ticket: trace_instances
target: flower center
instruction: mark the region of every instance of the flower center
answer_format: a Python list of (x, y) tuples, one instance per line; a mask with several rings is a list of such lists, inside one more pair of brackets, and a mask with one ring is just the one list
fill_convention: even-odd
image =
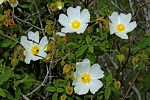
[(82, 24), (77, 20), (76, 20), (72, 22), (72, 28), (75, 29), (79, 29), (80, 28), (80, 24)]
[(88, 73), (84, 73), (81, 78), (81, 81), (86, 84), (90, 82), (91, 78), (89, 74)]
[(31, 49), (32, 54), (35, 55), (39, 54), (40, 48), (38, 45), (34, 45)]
[(118, 32), (123, 32), (125, 30), (125, 26), (122, 24), (118, 24), (116, 28)]

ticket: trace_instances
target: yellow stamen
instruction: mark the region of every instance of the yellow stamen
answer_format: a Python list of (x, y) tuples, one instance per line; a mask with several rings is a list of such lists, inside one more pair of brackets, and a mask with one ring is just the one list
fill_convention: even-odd
[(125, 26), (122, 24), (118, 24), (116, 28), (118, 32), (121, 32), (125, 31)]
[(38, 45), (34, 45), (31, 49), (32, 54), (35, 55), (39, 54), (40, 50), (40, 47)]
[(79, 29), (80, 28), (80, 24), (82, 24), (77, 20), (76, 20), (72, 22), (72, 28), (75, 29)]
[(81, 81), (86, 84), (90, 82), (91, 81), (91, 77), (90, 76), (88, 73), (84, 73), (81, 78)]

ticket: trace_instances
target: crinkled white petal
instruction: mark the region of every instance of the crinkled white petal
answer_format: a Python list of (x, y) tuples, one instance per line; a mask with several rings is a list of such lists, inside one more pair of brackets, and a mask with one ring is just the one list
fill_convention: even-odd
[(89, 85), (87, 84), (83, 84), (81, 83), (77, 85), (74, 87), (75, 94), (76, 93), (80, 95), (82, 95), (88, 93), (89, 89)]
[(75, 70), (74, 75), (74, 79), (72, 83), (72, 85), (76, 85), (78, 81), (77, 78), (78, 74)]
[(104, 74), (102, 73), (104, 73), (101, 69), (99, 64), (93, 64), (90, 69), (90, 73), (89, 71), (90, 74), (92, 79), (99, 79), (104, 77)]
[(70, 7), (67, 9), (67, 13), (68, 17), (70, 20), (71, 21), (72, 21), (76, 20), (80, 18), (80, 11), (81, 7), (79, 6), (75, 7), (77, 8)]
[(70, 22), (71, 24), (71, 22), (68, 17), (64, 14), (60, 14), (59, 17), (58, 22), (62, 25), (67, 27), (67, 25), (68, 27)]
[(44, 52), (44, 50), (41, 51), (40, 49), (40, 53), (38, 55), (43, 58), (45, 58), (47, 54), (48, 53)]
[(85, 59), (81, 62), (77, 62), (76, 65), (76, 71), (81, 74), (84, 73), (88, 73), (90, 69), (90, 63), (89, 59)]
[(40, 48), (43, 49), (44, 49), (47, 44), (48, 44), (48, 40), (46, 36), (44, 36), (41, 40), (39, 44)]
[(116, 35), (122, 39), (128, 39), (128, 35), (125, 33), (115, 33)]
[(89, 24), (84, 24), (86, 25), (82, 25), (79, 30), (76, 30), (76, 33), (81, 34), (79, 33), (84, 33), (84, 32), (86, 29), (88, 25)]
[(27, 37), (25, 36), (21, 36), (21, 40), (20, 44), (27, 50), (31, 48), (31, 46), (32, 42), (27, 40)]
[(75, 31), (73, 30), (69, 27), (65, 27), (61, 29), (61, 32), (66, 33), (73, 33)]
[(133, 31), (137, 26), (136, 22), (135, 21), (130, 23), (129, 23), (126, 30), (128, 32)]
[(65, 33), (59, 32), (57, 32), (56, 35), (64, 37), (65, 35), (66, 37)]
[(120, 22), (124, 24), (125, 26), (128, 25), (131, 20), (131, 16), (132, 18), (131, 13), (127, 14), (128, 15), (121, 13), (119, 17), (120, 17)]
[(30, 64), (31, 58), (32, 58), (30, 52), (26, 51), (24, 51), (25, 57), (25, 62), (26, 64)]
[(39, 32), (37, 30), (35, 33), (31, 31), (29, 31), (28, 34), (28, 38), (33, 41), (37, 43), (39, 43)]
[(84, 59), (82, 62), (84, 66), (86, 66), (90, 67), (90, 60), (88, 59)]
[(93, 81), (92, 79), (89, 85), (91, 93), (94, 94), (103, 86), (103, 84), (100, 80), (94, 79)]
[(72, 85), (79, 85), (77, 84), (81, 83), (81, 76), (82, 78), (81, 74), (76, 71), (75, 73), (74, 71), (74, 79)]
[(80, 19), (82, 22), (82, 24), (86, 24), (86, 23), (90, 22), (90, 11), (89, 13), (88, 9), (85, 9), (81, 12)]
[(109, 18), (112, 23), (116, 25), (117, 23), (118, 25), (118, 12), (113, 12), (111, 16)]
[(113, 23), (109, 22), (110, 32), (110, 34), (114, 34), (116, 32), (116, 28), (114, 27), (116, 27)]

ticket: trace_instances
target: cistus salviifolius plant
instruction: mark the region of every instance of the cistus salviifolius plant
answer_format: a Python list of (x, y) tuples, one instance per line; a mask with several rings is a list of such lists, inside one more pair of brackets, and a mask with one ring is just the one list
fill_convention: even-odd
[(150, 18), (148, 17), (150, 10), (149, 6), (150, 2), (144, 1), (145, 2), (130, 0), (122, 0), (118, 1), (114, 0), (0, 0), (0, 79), (0, 99), (3, 100), (128, 100), (149, 100), (150, 96), (150, 84), (149, 86), (150, 78), (150, 64), (149, 60), (150, 52), (150, 25), (148, 22)]

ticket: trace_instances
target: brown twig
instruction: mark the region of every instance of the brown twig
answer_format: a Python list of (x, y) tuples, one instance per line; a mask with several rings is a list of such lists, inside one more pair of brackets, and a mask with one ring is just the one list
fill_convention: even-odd
[(124, 96), (123, 96), (121, 100), (125, 100), (125, 99), (127, 96), (133, 85), (140, 72), (138, 72), (134, 78), (127, 91)]
[(40, 12), (37, 5), (36, 4), (35, 2), (35, 6), (37, 11), (40, 24), (42, 31), (43, 35), (45, 36), (45, 34), (42, 22)]
[(37, 29), (41, 31), (45, 30), (43, 29), (42, 29), (28, 22), (24, 21), (21, 19), (15, 16), (14, 17), (15, 19), (22, 22), (32, 26)]

